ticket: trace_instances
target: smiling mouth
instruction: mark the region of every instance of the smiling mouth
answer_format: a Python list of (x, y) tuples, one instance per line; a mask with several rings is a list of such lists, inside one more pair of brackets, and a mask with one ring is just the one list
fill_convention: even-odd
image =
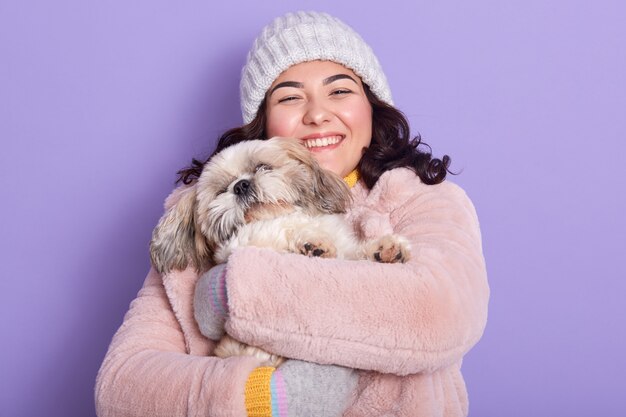
[(310, 149), (327, 147), (328, 146), (335, 145), (342, 141), (344, 137), (343, 135), (330, 135), (332, 136), (327, 136), (319, 138), (312, 138), (303, 140), (303, 144), (306, 148)]

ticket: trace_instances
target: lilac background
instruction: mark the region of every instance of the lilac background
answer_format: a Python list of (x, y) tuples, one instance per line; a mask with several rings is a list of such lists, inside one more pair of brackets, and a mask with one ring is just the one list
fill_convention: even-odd
[(396, 102), (438, 156), (448, 152), (461, 175), (451, 178), (466, 189), (479, 211), (492, 291), (489, 325), (481, 343), (465, 358), (464, 369), (470, 393), (470, 416), (623, 416), (626, 337), (625, 211), (626, 67), (626, 8), (621, 1), (502, 1), (377, 2), (345, 1), (288, 2), (130, 1), (90, 2), (76, 0), (0, 2), (0, 216), (1, 296), (0, 416), (92, 416), (94, 378), (109, 342), (148, 270), (147, 243), (178, 169), (210, 151), (218, 133), (241, 122), (238, 107), (238, 77), (248, 46), (263, 25), (289, 9), (329, 10), (356, 28), (377, 52), (390, 81)]

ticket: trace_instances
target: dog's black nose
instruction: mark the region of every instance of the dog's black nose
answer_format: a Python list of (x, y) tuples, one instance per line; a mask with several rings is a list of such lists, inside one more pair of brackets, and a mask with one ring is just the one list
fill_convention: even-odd
[(250, 187), (250, 181), (244, 179), (239, 181), (234, 185), (233, 189), (235, 194), (243, 196), (247, 195)]

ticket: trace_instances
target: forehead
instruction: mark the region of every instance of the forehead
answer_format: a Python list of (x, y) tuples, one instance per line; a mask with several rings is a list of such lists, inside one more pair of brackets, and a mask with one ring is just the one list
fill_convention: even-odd
[(360, 77), (359, 77), (350, 69), (342, 65), (332, 61), (323, 61), (317, 60), (315, 61), (305, 62), (294, 65), (290, 67), (279, 75), (275, 81), (271, 85), (270, 90), (276, 85), (281, 82), (290, 81), (295, 81), (305, 83), (303, 84), (320, 82), (329, 77), (338, 74), (346, 74), (361, 83)]
[(223, 188), (240, 177), (251, 174), (256, 166), (261, 163), (272, 165), (282, 160), (277, 154), (275, 145), (258, 140), (252, 140), (239, 143), (226, 148), (212, 158), (205, 166), (199, 180), (203, 187), (211, 189), (216, 189)]

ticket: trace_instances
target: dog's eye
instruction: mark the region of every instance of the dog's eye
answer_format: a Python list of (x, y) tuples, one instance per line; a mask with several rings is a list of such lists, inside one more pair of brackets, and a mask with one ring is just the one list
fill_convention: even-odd
[(260, 164), (255, 167), (255, 172), (258, 172), (269, 171), (273, 168), (270, 165), (266, 164)]

